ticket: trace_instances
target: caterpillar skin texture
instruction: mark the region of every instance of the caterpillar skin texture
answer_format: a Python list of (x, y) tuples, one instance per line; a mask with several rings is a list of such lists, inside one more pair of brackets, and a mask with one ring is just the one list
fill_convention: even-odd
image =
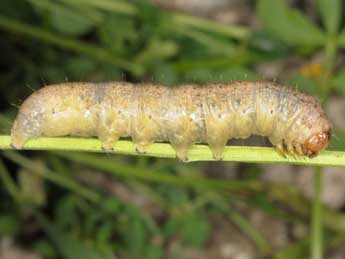
[(145, 152), (146, 148), (154, 142), (169, 141), (175, 150), (178, 158), (184, 161), (188, 160), (187, 152), (193, 143), (207, 143), (216, 159), (221, 159), (223, 150), (229, 139), (236, 138), (244, 139), (254, 134), (268, 137), (279, 153), (294, 156), (315, 156), (328, 145), (331, 134), (331, 125), (317, 99), (292, 89), (275, 83), (263, 81), (243, 81), (231, 83), (200, 85), (183, 85), (172, 87), (149, 84), (134, 84), (122, 82), (96, 83), (67, 83), (47, 86), (35, 92), (25, 100), (20, 109), (11, 131), (13, 148), (21, 149), (28, 139), (41, 136), (98, 136), (104, 149), (109, 150), (120, 137), (131, 137), (138, 152)]

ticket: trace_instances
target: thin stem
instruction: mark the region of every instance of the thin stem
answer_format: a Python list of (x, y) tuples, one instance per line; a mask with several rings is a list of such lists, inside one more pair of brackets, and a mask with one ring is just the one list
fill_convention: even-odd
[(312, 212), (312, 222), (311, 245), (311, 258), (314, 259), (322, 259), (323, 257), (323, 246), (322, 223), (323, 225), (322, 218), (322, 207), (321, 203), (322, 183), (322, 170), (320, 167), (316, 167), (315, 169), (313, 181), (314, 191), (313, 205)]
[[(279, 163), (301, 165), (332, 166), (345, 167), (345, 151), (324, 151), (316, 157), (311, 159), (306, 157), (297, 159), (291, 157), (285, 158), (278, 154), (273, 148), (265, 147), (227, 146), (224, 151), (223, 156), (223, 161), (228, 161), (254, 163)], [(53, 150), (76, 151), (99, 152), (106, 152), (102, 149), (100, 140), (92, 138), (83, 138), (61, 137), (57, 138), (47, 137), (42, 137), (30, 140), (25, 144), (24, 149), (33, 150)], [(155, 143), (149, 147), (146, 153), (140, 155), (167, 158), (175, 158), (176, 154), (170, 144), (162, 143)], [(207, 145), (195, 145), (188, 151), (188, 158), (190, 162), (195, 161), (210, 161), (214, 160), (212, 153)], [(132, 155), (139, 155), (136, 151), (133, 142), (122, 140), (115, 143), (113, 151), (107, 151), (110, 153)], [(10, 144), (11, 140), (10, 136), (0, 136), (0, 149), (12, 149)]]

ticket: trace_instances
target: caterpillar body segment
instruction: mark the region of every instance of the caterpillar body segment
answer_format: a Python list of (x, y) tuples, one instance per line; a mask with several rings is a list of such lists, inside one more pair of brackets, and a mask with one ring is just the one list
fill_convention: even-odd
[(96, 83), (67, 83), (47, 86), (34, 93), (25, 100), (20, 109), (11, 131), (12, 145), (18, 149), (22, 148), (28, 139), (41, 136), (97, 136), (106, 150), (111, 149), (120, 137), (131, 137), (138, 152), (144, 152), (151, 143), (169, 141), (176, 152), (178, 158), (184, 161), (188, 161), (188, 150), (193, 143), (208, 143), (216, 159), (221, 159), (223, 150), (229, 139), (236, 138), (246, 138), (252, 135), (266, 136), (280, 153), (295, 156), (315, 156), (328, 145), (331, 134), (331, 125), (317, 99), (281, 85), (266, 81), (241, 81), (232, 83), (200, 85), (181, 85), (173, 87), (149, 84), (134, 84), (122, 82)]

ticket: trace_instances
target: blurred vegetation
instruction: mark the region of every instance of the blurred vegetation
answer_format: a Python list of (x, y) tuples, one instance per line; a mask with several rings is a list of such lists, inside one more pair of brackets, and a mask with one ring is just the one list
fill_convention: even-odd
[[(315, 228), (311, 239), (307, 233), (303, 238), (293, 240), (284, 247), (277, 249), (249, 222), (242, 209), (257, 209), (288, 224), (309, 225), (311, 204), (292, 186), (258, 182), (263, 170), (256, 165), (241, 166), (240, 179), (222, 178), (220, 167), (209, 168), (206, 163), (184, 164), (169, 160), (151, 158), (69, 153), (35, 152), (2, 152), (0, 154), (0, 238), (10, 238), (22, 247), (35, 251), (45, 258), (181, 258), (184, 248), (203, 249), (209, 244), (215, 217), (230, 222), (250, 239), (257, 249), (258, 258), (309, 258), (311, 243), (313, 258), (321, 258), (322, 248), (319, 216), (322, 210), (324, 222), (324, 251), (340, 247), (345, 241), (345, 213), (321, 206), (318, 199), (314, 204), (313, 217)], [(79, 0), (3, 0), (0, 4), (0, 85), (1, 133), (7, 133), (22, 99), (43, 85), (67, 81), (91, 81), (126, 80), (134, 82), (148, 81), (171, 85), (188, 82), (226, 82), (243, 79), (259, 79), (263, 77), (257, 68), (261, 64), (278, 62), (287, 63), (292, 58), (300, 60), (297, 66), (283, 71), (278, 79), (318, 96), (326, 103), (331, 95), (345, 96), (344, 80), (345, 76), (344, 58), (337, 58), (345, 46), (345, 34), (341, 0), (317, 0), (318, 17), (308, 17), (305, 11), (282, 0), (261, 0), (248, 2), (261, 26), (237, 25), (225, 25), (204, 18), (163, 10), (145, 1)], [(332, 149), (345, 150), (345, 133), (336, 130)]]

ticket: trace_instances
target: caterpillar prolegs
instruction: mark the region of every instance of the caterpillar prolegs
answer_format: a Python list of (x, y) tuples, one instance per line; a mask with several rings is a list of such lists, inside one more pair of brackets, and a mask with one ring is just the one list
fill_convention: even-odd
[(246, 138), (252, 135), (266, 136), (280, 153), (295, 156), (315, 156), (328, 145), (331, 135), (331, 124), (317, 99), (287, 87), (267, 81), (240, 81), (240, 82), (200, 85), (189, 84), (172, 87), (150, 84), (134, 84), (122, 82), (94, 83), (67, 83), (46, 86), (35, 92), (25, 100), (20, 109), (11, 131), (13, 148), (21, 149), (28, 139), (43, 136), (98, 136), (104, 149), (111, 149), (116, 141), (121, 137), (131, 137), (136, 146), (138, 152), (145, 152), (146, 148), (154, 142), (169, 141), (175, 150), (178, 158), (184, 161), (188, 160), (188, 148), (195, 143), (207, 143), (216, 159), (221, 159), (223, 150), (229, 139), (236, 138)]

